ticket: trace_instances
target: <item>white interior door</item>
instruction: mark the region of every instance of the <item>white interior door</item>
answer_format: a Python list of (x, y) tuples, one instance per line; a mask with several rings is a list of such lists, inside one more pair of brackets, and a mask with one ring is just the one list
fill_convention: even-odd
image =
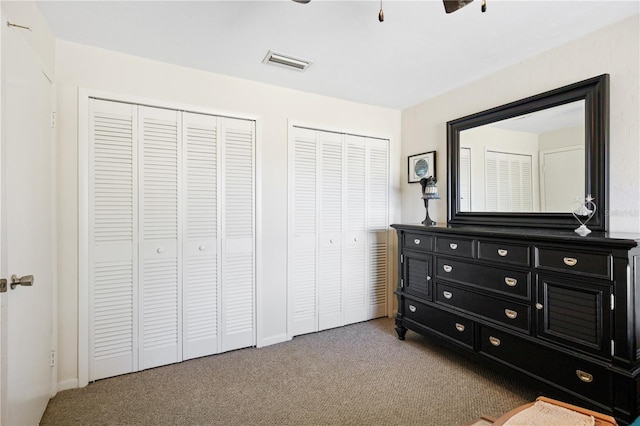
[(36, 425), (39, 421), (53, 392), (53, 369), (51, 363), (53, 340), (54, 267), (55, 261), (54, 240), (54, 184), (53, 161), (55, 148), (52, 142), (51, 115), (51, 85), (30, 47), (17, 31), (2, 24), (2, 131), (2, 208), (2, 258), (0, 273), (4, 279), (14, 274), (18, 277), (34, 275), (32, 287), (18, 286), (3, 296), (3, 323), (2, 362), (5, 368), (2, 380), (7, 382), (2, 393), (2, 422), (11, 425)]
[[(584, 171), (585, 157), (584, 146), (575, 146), (544, 151), (540, 151), (540, 190), (541, 210), (545, 212), (566, 212), (577, 198), (582, 198), (586, 195), (583, 181), (580, 177), (584, 176)], [(559, 186), (558, 182), (563, 182)]]

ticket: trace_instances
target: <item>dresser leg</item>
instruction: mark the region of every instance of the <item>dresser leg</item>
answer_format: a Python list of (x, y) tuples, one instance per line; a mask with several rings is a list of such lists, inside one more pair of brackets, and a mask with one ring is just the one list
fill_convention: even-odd
[(399, 340), (405, 340), (405, 337), (407, 330), (406, 328), (400, 325), (396, 325), (395, 329), (398, 335)]

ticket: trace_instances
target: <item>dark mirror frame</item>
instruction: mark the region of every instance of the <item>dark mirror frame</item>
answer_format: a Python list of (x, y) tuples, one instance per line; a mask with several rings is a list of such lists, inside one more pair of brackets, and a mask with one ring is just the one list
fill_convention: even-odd
[[(586, 225), (593, 231), (607, 231), (609, 226), (608, 219), (609, 202), (608, 198), (609, 152), (609, 74), (596, 77), (510, 103), (451, 121), (447, 122), (448, 212), (448, 225), (494, 225), (524, 227), (575, 229), (579, 224), (571, 213), (549, 213), (461, 212), (459, 194), (460, 132), (475, 127), (553, 107), (580, 100), (585, 100), (585, 195), (591, 194), (597, 206), (596, 213)], [(568, 209), (572, 203), (568, 199)]]

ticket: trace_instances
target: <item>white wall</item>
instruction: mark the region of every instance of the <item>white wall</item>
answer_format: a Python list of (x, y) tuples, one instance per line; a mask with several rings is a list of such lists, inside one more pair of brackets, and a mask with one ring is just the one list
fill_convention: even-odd
[[(437, 149), (437, 168), (438, 186), (442, 199), (429, 204), (431, 217), (439, 223), (446, 224), (446, 123), (451, 120), (606, 73), (610, 74), (610, 231), (640, 232), (640, 146), (638, 142), (640, 131), (640, 14), (619, 23), (578, 39), (412, 107), (402, 112), (402, 174), (406, 176), (406, 156)], [(407, 184), (403, 178), (402, 193), (402, 221), (406, 223), (418, 223), (424, 215), (424, 206), (419, 198), (420, 190), (419, 185)]]
[(262, 148), (262, 168), (258, 177), (261, 182), (262, 212), (262, 316), (257, 320), (261, 325), (263, 342), (282, 341), (286, 336), (287, 148), (287, 123), (289, 119), (313, 123), (334, 130), (342, 130), (387, 138), (391, 140), (391, 179), (394, 190), (391, 199), (393, 221), (400, 221), (398, 190), (400, 177), (399, 148), (401, 119), (399, 111), (354, 103), (171, 65), (58, 40), (56, 48), (56, 65), (58, 94), (59, 190), (59, 381), (62, 388), (73, 387), (78, 375), (77, 345), (78, 285), (78, 185), (77, 146), (78, 87), (204, 107), (210, 109), (259, 116), (261, 125), (258, 141)]

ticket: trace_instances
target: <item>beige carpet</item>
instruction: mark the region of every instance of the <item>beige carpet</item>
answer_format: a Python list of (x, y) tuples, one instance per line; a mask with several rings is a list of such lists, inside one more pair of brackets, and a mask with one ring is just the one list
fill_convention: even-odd
[(537, 395), (510, 378), (486, 369), (427, 338), (409, 331), (404, 341), (397, 340), (393, 320), (386, 318), (297, 337), (291, 341), (260, 349), (249, 348), (95, 382), (84, 388), (61, 392), (51, 400), (42, 420), (42, 425), (299, 425), (462, 425), (485, 414), (496, 417), (524, 403), (533, 401)]

